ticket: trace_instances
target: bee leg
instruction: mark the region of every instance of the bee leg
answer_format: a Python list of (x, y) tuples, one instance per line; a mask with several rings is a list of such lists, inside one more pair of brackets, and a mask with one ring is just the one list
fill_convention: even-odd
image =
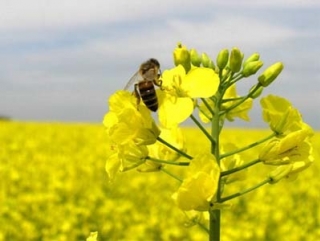
[(153, 80), (153, 82), (156, 86), (160, 87), (161, 90), (164, 90), (164, 88), (162, 88), (162, 80), (158, 79), (159, 80)]
[(139, 108), (140, 100), (140, 96), (138, 88), (138, 84), (135, 84), (134, 87), (134, 94), (137, 99), (137, 109), (139, 109), (138, 106)]

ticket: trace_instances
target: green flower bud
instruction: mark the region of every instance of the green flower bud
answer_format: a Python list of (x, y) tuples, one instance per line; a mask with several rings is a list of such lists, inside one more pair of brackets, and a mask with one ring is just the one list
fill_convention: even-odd
[(210, 60), (208, 68), (210, 68), (214, 70), (215, 72), (215, 66), (212, 60), (211, 62)]
[(228, 49), (224, 49), (220, 51), (217, 57), (217, 65), (220, 70), (224, 69), (226, 66), (228, 62), (229, 57), (229, 53)]
[(245, 60), (243, 65), (245, 65), (250, 62), (257, 61), (259, 60), (260, 56), (258, 53), (255, 53), (253, 54)]
[(180, 43), (179, 42), (173, 53), (174, 61), (175, 66), (182, 65), (185, 69), (187, 73), (191, 68), (190, 58), (190, 54), (187, 48)]
[(206, 53), (202, 53), (201, 59), (202, 57), (202, 63), (203, 67), (209, 68), (208, 67), (210, 66), (210, 62), (212, 62), (210, 58)]
[(256, 85), (254, 86), (250, 89), (249, 94), (252, 99), (256, 99), (257, 98), (262, 94), (263, 88), (261, 85), (257, 88), (256, 89)]
[(258, 60), (259, 61), (255, 61), (247, 62), (246, 65), (245, 63), (242, 71), (242, 75), (245, 77), (248, 77), (255, 74), (262, 66), (263, 64), (263, 62)]
[(258, 78), (259, 83), (264, 87), (266, 87), (272, 83), (277, 77), (280, 74), (284, 67), (283, 63), (279, 62), (277, 62), (266, 69)]
[(201, 57), (195, 49), (191, 49), (190, 52), (191, 63), (195, 66), (198, 67), (200, 67), (202, 61)]
[(240, 71), (242, 63), (243, 58), (243, 54), (241, 52), (238, 48), (234, 47), (231, 51), (229, 63), (229, 68), (230, 66), (231, 71), (235, 73)]

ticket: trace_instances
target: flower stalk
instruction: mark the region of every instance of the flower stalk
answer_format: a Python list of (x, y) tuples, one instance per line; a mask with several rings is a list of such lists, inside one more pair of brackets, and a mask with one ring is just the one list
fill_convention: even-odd
[(221, 199), (220, 201), (222, 202), (226, 202), (227, 201), (243, 195), (253, 191), (259, 188), (264, 185), (269, 183), (271, 180), (272, 182), (271, 178), (268, 178), (259, 183), (249, 188), (239, 192), (233, 194), (222, 198)]
[[(212, 119), (211, 135), (213, 140), (214, 140), (211, 145), (211, 152), (216, 158), (217, 163), (220, 167), (220, 131), (222, 128), (222, 126), (220, 126), (220, 119), (219, 115), (214, 115)], [(220, 236), (221, 214), (221, 210), (219, 209), (209, 210), (209, 228), (210, 226), (209, 233), (209, 240), (212, 241), (220, 241)], [(219, 89), (215, 96), (215, 100), (216, 100), (215, 106), (214, 113), (219, 113), (220, 111), (220, 107), (222, 99), (221, 93), (220, 92), (221, 90)], [(217, 193), (216, 194), (216, 202), (220, 203), (221, 195), (221, 177), (219, 177)]]

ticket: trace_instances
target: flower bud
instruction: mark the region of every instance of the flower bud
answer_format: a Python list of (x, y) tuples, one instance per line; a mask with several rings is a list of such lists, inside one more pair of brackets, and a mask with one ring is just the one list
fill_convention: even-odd
[(229, 57), (229, 53), (228, 49), (224, 49), (220, 51), (217, 57), (217, 65), (220, 70), (224, 69), (228, 62)]
[(266, 87), (272, 83), (277, 77), (281, 72), (283, 69), (284, 68), (283, 63), (279, 62), (277, 62), (266, 69), (258, 78), (259, 83), (264, 87)]
[(245, 64), (244, 65), (242, 72), (242, 74), (244, 77), (248, 77), (255, 74), (262, 66), (263, 64), (263, 62), (258, 60), (259, 61), (252, 61)]
[(231, 51), (229, 63), (229, 68), (230, 66), (231, 71), (235, 73), (240, 71), (242, 63), (243, 58), (243, 54), (241, 52), (238, 48), (234, 47)]
[(287, 176), (291, 171), (293, 167), (293, 165), (291, 164), (287, 165), (283, 165), (278, 167), (269, 173), (269, 177), (270, 179), (269, 183), (271, 184), (275, 184), (276, 183)]
[(195, 49), (191, 49), (190, 52), (190, 56), (191, 62), (194, 66), (199, 67), (200, 67), (202, 61), (201, 57)]
[(262, 94), (263, 88), (264, 87), (260, 86), (257, 88), (256, 89), (256, 85), (254, 86), (249, 90), (249, 94), (252, 99), (256, 99), (257, 98)]
[(179, 42), (173, 53), (174, 61), (175, 66), (182, 65), (185, 69), (187, 73), (189, 71), (191, 67), (190, 58), (190, 54), (186, 47), (187, 46), (184, 46), (180, 43)]
[(249, 62), (258, 61), (260, 57), (261, 56), (257, 53), (255, 53), (250, 56), (245, 60), (243, 65), (245, 65), (249, 63)]
[(210, 58), (206, 53), (202, 53), (201, 59), (202, 57), (202, 63), (203, 67), (209, 68), (210, 64), (210, 62), (212, 62)]
[(208, 68), (210, 68), (215, 71), (215, 66), (212, 60), (211, 62), (210, 60)]

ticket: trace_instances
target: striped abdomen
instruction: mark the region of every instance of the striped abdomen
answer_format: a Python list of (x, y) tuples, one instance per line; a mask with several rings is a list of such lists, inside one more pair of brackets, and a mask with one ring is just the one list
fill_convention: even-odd
[(138, 87), (140, 95), (141, 98), (147, 107), (152, 111), (157, 111), (158, 107), (158, 103), (156, 94), (153, 82), (154, 81), (150, 81), (144, 80), (145, 81), (141, 81), (138, 83)]

